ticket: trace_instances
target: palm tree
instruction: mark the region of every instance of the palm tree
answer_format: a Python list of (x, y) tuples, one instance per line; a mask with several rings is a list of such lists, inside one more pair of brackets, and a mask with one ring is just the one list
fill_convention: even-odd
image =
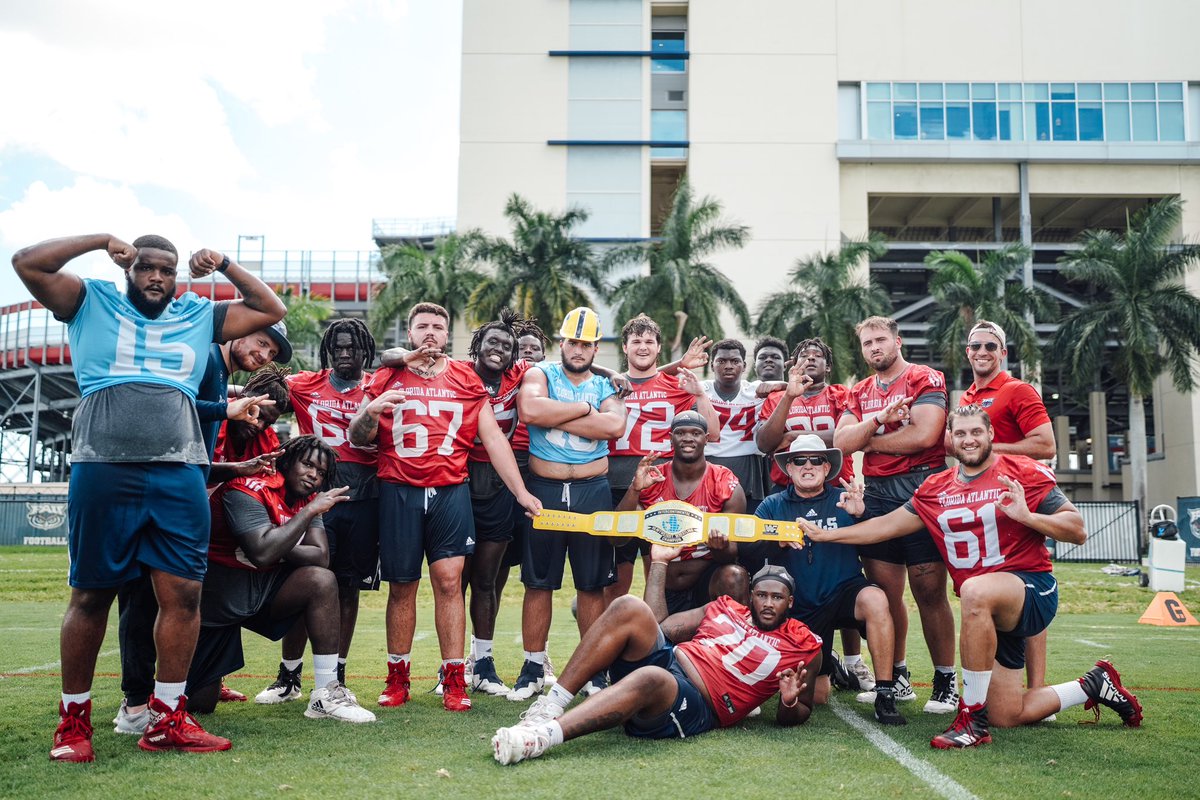
[(619, 248), (599, 256), (591, 242), (575, 237), (572, 233), (590, 216), (584, 208), (573, 207), (559, 213), (536, 210), (525, 198), (513, 193), (507, 202), (504, 213), (512, 225), (511, 239), (497, 238), (488, 241), (484, 248), (485, 257), (496, 269), (477, 281), (466, 305), (468, 316), (476, 324), (497, 318), (502, 308), (509, 307), (524, 317), (538, 320), (544, 325), (555, 326), (572, 308), (593, 305), (593, 297), (604, 298), (609, 290), (605, 278), (614, 266), (639, 254), (642, 248)]
[(293, 357), (289, 364), (293, 371), (308, 370), (314, 367), (311, 357), (319, 346), (323, 331), (323, 322), (333, 314), (333, 306), (328, 298), (318, 295), (312, 295), (305, 291), (295, 295), (291, 286), (276, 287), (275, 291), (287, 308), (284, 320), (287, 326), (288, 338), (293, 347)]
[(721, 219), (722, 204), (710, 197), (695, 200), (687, 178), (679, 183), (663, 225), (661, 241), (649, 249), (649, 272), (628, 277), (619, 282), (611, 296), (618, 319), (625, 320), (644, 312), (667, 327), (667, 320), (674, 318), (674, 335), (664, 351), (664, 358), (673, 359), (684, 341), (703, 334), (717, 341), (725, 336), (719, 319), (722, 308), (729, 310), (743, 329), (750, 328), (750, 317), (747, 307), (730, 279), (706, 259), (720, 250), (743, 247), (750, 234), (748, 226), (726, 222)]
[[(1129, 426), (1127, 446), (1131, 466), (1134, 497), (1146, 514), (1147, 479), (1146, 472), (1147, 448), (1144, 403), (1158, 377), (1169, 371), (1173, 386), (1181, 393), (1190, 393), (1197, 387), (1192, 363), (1200, 349), (1200, 300), (1183, 285), (1187, 274), (1200, 260), (1200, 246), (1189, 244), (1170, 246), (1181, 221), (1183, 201), (1171, 196), (1139, 210), (1128, 220), (1124, 234), (1103, 230), (1086, 230), (1079, 238), (1080, 249), (1062, 256), (1063, 273), (1069, 280), (1088, 284), (1099, 290), (1096, 302), (1072, 311), (1061, 324), (1052, 344), (1072, 383), (1079, 387), (1091, 386), (1103, 363), (1108, 363), (1118, 379), (1126, 383), (1129, 393)], [(1115, 353), (1107, 344), (1113, 338), (1117, 341)]]
[(1027, 378), (1039, 368), (1042, 356), (1035, 330), (1027, 315), (1049, 320), (1057, 310), (1043, 291), (1009, 280), (1030, 256), (1030, 250), (1021, 243), (1013, 243), (990, 253), (977, 265), (959, 251), (931, 252), (925, 259), (925, 264), (934, 270), (928, 289), (937, 303), (929, 321), (928, 339), (933, 348), (940, 356), (955, 387), (960, 387), (962, 371), (965, 365), (964, 342), (977, 320), (984, 319), (997, 323), (1006, 333), (1011, 347), (1021, 362), (1023, 375)]
[(451, 334), (454, 321), (466, 310), (468, 298), (485, 275), (478, 267), (485, 241), (480, 231), (473, 230), (437, 238), (431, 250), (414, 244), (388, 246), (383, 249), (381, 269), (388, 281), (380, 288), (369, 311), (368, 323), (376, 337), (381, 338), (388, 327), (399, 318), (405, 320), (411, 307), (420, 302), (431, 302), (443, 306), (450, 314)]
[(792, 344), (806, 338), (820, 337), (831, 349), (833, 357), (831, 382), (842, 382), (865, 369), (860, 346), (854, 335), (854, 326), (864, 318), (890, 312), (891, 304), (886, 292), (871, 277), (858, 274), (863, 259), (874, 260), (886, 253), (887, 246), (882, 235), (873, 234), (868, 238), (845, 241), (838, 251), (798, 259), (789, 272), (790, 288), (768, 295), (759, 305), (755, 328), (758, 334), (778, 337)]

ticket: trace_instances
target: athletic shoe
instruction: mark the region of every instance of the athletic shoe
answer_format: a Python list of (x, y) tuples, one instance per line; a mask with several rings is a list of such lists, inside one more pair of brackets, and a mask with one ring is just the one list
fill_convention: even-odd
[(761, 716), (762, 712), (762, 708), (761, 705), (756, 707), (746, 714), (746, 718), (752, 718)]
[(558, 718), (565, 712), (564, 708), (552, 700), (549, 696), (544, 695), (537, 698), (531, 706), (520, 714), (520, 725), (529, 726), (539, 726)]
[(494, 658), (489, 656), (475, 661), (469, 684), (472, 689), (493, 696), (507, 695), (510, 690), (499, 678), (495, 668)]
[(876, 697), (874, 703), (874, 714), (877, 721), (881, 724), (887, 726), (899, 726), (906, 725), (907, 721), (897, 710), (894, 691), (885, 687), (876, 687), (875, 691)]
[(442, 667), (439, 667), (437, 681), (434, 687), (429, 691), (437, 696), (443, 696), (444, 691), (444, 687), (443, 683), (444, 679), (444, 671)]
[(367, 723), (377, 720), (373, 713), (359, 706), (352, 694), (339, 683), (334, 680), (325, 687), (312, 690), (308, 707), (304, 713), (305, 717), (312, 719), (323, 719), (327, 718), (352, 723)]
[(149, 700), (150, 723), (138, 742), (139, 748), (149, 751), (210, 752), (229, 750), (232, 746), (230, 740), (207, 733), (186, 709), (186, 696), (179, 696), (177, 709), (172, 709), (152, 695)]
[(230, 688), (222, 680), (218, 701), (223, 703), (228, 702), (246, 702), (248, 698), (246, 695)]
[(516, 702), (526, 701), (535, 695), (541, 694), (544, 687), (544, 667), (529, 660), (525, 660), (518, 678), (512, 689), (506, 696), (508, 700)]
[(338, 662), (336, 669), (336, 675), (338, 683), (344, 688), (346, 685), (346, 664), (342, 662)]
[(860, 690), (855, 677), (849, 672), (837, 651), (831, 651), (830, 657), (831, 661), (831, 671), (829, 677), (833, 688), (837, 690)]
[(948, 749), (972, 747), (983, 745), (992, 741), (988, 727), (988, 715), (986, 703), (970, 706), (960, 703), (958, 713), (954, 721), (948, 729), (931, 740), (931, 747), (938, 749)]
[(471, 701), (467, 693), (465, 678), (465, 665), (460, 662), (447, 664), (443, 668), (444, 672), (443, 687), (444, 685), (443, 706), (445, 710), (455, 712), (464, 712), (471, 709)]
[(378, 705), (386, 707), (396, 707), (405, 704), (410, 698), (410, 662), (404, 662), (392, 663), (388, 662), (388, 675), (384, 689), (378, 699)]
[(128, 702), (123, 698), (117, 715), (113, 720), (115, 733), (122, 734), (137, 735), (139, 736), (143, 734), (150, 720), (150, 714), (148, 706), (144, 707), (140, 712), (131, 715), (128, 711)]
[(82, 703), (72, 703), (64, 707), (60, 700), (60, 721), (53, 738), (53, 746), (49, 754), (51, 761), (83, 763), (95, 761), (92, 745), (93, 728), (90, 721), (91, 703), (90, 699)]
[(474, 688), (474, 683), (475, 659), (473, 655), (469, 655), (464, 662), (464, 676), (467, 686)]
[[(894, 671), (894, 696), (896, 701), (906, 702), (916, 700), (916, 694), (911, 685), (909, 672), (907, 667)], [(876, 693), (873, 687), (871, 690), (859, 693), (856, 697), (857, 702), (868, 704), (874, 704), (876, 697)]]
[(1127, 690), (1121, 683), (1119, 674), (1111, 662), (1103, 660), (1097, 662), (1094, 668), (1078, 679), (1089, 699), (1083, 709), (1094, 711), (1097, 722), (1100, 717), (1099, 705), (1104, 705), (1115, 711), (1121, 717), (1123, 724), (1129, 727), (1139, 727), (1143, 718), (1142, 707), (1136, 696)]
[(602, 670), (592, 677), (581, 689), (581, 693), (585, 697), (591, 697), (608, 688), (607, 672)]
[(543, 667), (544, 675), (543, 682), (546, 687), (552, 686), (556, 684), (556, 676), (550, 655), (547, 650), (545, 657), (545, 661)]
[(259, 704), (277, 704), (291, 701), (297, 699), (301, 696), (301, 667), (289, 671), (281, 662), (276, 680), (270, 685), (256, 695), (255, 702)]
[(933, 688), (931, 697), (924, 706), (924, 712), (940, 714), (945, 713), (952, 713), (957, 710), (959, 701), (959, 694), (956, 687), (957, 682), (955, 673), (945, 673), (934, 671)]
[(519, 725), (512, 727), (498, 729), (492, 739), (492, 743), (495, 760), (502, 765), (514, 764), (526, 759), (540, 757), (549, 748), (549, 738), (534, 728)]
[(858, 689), (865, 691), (872, 690), (875, 686), (875, 679), (873, 673), (864, 660), (860, 659), (851, 665), (847, 664), (846, 668), (858, 683)]

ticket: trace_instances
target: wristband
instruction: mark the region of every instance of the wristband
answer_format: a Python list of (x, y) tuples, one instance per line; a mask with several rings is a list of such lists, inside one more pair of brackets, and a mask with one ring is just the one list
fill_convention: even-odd
[(216, 269), (218, 272), (225, 273), (231, 263), (228, 256), (223, 256), (222, 262)]
[(798, 694), (793, 703), (790, 705), (783, 701), (781, 696), (780, 704), (785, 708), (795, 708), (799, 703), (799, 697)]
[(879, 416), (880, 415), (876, 414), (873, 419), (873, 422), (876, 428), (880, 427), (882, 424), (880, 421)]

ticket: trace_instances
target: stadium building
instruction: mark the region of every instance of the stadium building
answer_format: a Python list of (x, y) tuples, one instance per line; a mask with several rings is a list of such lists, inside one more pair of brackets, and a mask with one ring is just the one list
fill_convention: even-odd
[[(686, 171), (696, 192), (720, 199), (729, 217), (752, 227), (749, 246), (717, 257), (752, 309), (765, 294), (779, 289), (796, 258), (837, 248), (842, 239), (877, 232), (889, 239), (889, 254), (869, 268), (889, 292), (911, 360), (935, 363), (924, 338), (931, 303), (924, 257), (932, 250), (959, 249), (976, 260), (1007, 242), (1024, 241), (1034, 252), (1022, 278), (1048, 292), (1064, 310), (1088, 302), (1088, 288), (1068, 284), (1055, 264), (1084, 228), (1123, 228), (1128, 214), (1157, 198), (1176, 195), (1187, 201), (1182, 236), (1200, 235), (1200, 68), (1190, 38), (1200, 24), (1200, 6), (1186, 0), (1164, 0), (1150, 12), (1110, 0), (999, 3), (874, 0), (683, 2), (648, 0), (464, 0), (458, 228), (507, 233), (502, 206), (515, 191), (541, 208), (587, 207), (591, 213), (583, 234), (600, 242), (653, 238), (676, 182)], [(1128, 467), (1121, 468), (1128, 405), (1125, 388), (1106, 373), (1092, 395), (1071, 392), (1052, 368), (1041, 387), (1058, 437), (1060, 481), (1080, 500), (1130, 498)], [(1164, 379), (1148, 404), (1150, 504), (1198, 494), (1200, 401), (1175, 393)], [(1049, 321), (1038, 326), (1043, 338), (1055, 330)]]

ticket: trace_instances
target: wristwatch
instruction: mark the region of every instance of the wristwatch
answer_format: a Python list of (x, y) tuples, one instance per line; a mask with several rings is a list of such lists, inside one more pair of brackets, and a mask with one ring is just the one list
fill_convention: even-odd
[(222, 263), (216, 268), (220, 273), (225, 273), (231, 263), (228, 256), (223, 256)]

